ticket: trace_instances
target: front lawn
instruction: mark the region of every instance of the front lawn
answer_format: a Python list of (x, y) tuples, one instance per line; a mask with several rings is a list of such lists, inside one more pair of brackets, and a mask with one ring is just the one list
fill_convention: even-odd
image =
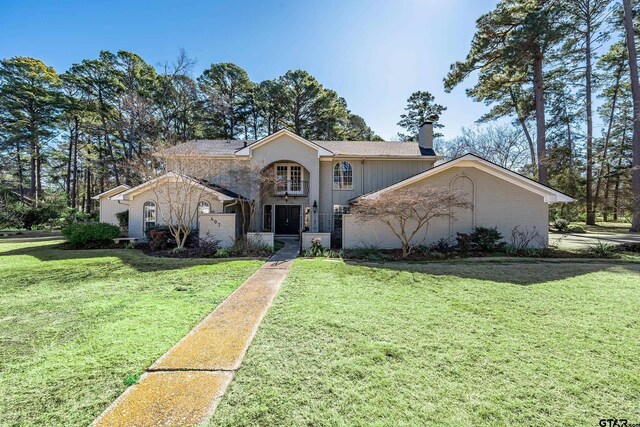
[(630, 422), (640, 422), (640, 264), (594, 261), (466, 261), (422, 264), (348, 265), (334, 260), (297, 260), (254, 340), (246, 358), (211, 421), (211, 426), (264, 425), (466, 425), (560, 425), (567, 426), (598, 425), (600, 418), (628, 418)]
[(0, 426), (48, 425), (87, 425), (98, 415), (140, 374), (259, 267), (261, 262), (252, 260), (228, 261), (171, 259), (149, 257), (136, 250), (98, 250), (76, 251), (55, 249), (56, 241), (34, 239), (29, 243), (4, 239), (0, 244)]

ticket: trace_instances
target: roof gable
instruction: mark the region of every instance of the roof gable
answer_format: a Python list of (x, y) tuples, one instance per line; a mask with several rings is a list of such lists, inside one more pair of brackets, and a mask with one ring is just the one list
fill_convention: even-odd
[(265, 145), (282, 137), (287, 136), (300, 143), (312, 148), (318, 152), (318, 157), (328, 157), (333, 156), (333, 153), (317, 144), (302, 137), (286, 129), (282, 129), (257, 141), (254, 143), (243, 148), (236, 152), (236, 156), (247, 156), (251, 157), (253, 150)]
[(94, 196), (93, 195), (92, 199), (97, 200), (103, 197), (110, 197), (116, 195), (125, 191), (131, 188), (130, 186), (126, 185), (123, 184)]
[(195, 186), (208, 193), (213, 194), (221, 201), (228, 201), (235, 200), (242, 197), (228, 190), (211, 185), (207, 182), (203, 183), (185, 175), (180, 174), (173, 172), (169, 172), (165, 174), (148, 181), (121, 193), (112, 196), (112, 200), (131, 200), (137, 195), (157, 185), (161, 185), (165, 182), (175, 182), (181, 180)]
[(509, 182), (513, 184), (542, 196), (547, 203), (562, 202), (571, 202), (575, 200), (571, 197), (559, 191), (489, 161), (473, 154), (467, 154), (434, 167), (414, 176), (379, 190), (359, 197), (353, 200), (361, 198), (375, 198), (386, 192), (395, 190), (420, 181), (429, 177), (440, 173), (453, 167), (473, 167)]

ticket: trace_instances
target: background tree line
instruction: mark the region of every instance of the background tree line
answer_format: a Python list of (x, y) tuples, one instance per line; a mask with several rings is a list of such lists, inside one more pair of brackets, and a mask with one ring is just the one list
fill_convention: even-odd
[[(577, 204), (563, 206), (557, 214), (575, 220), (581, 217), (588, 224), (595, 224), (596, 217), (605, 221), (622, 219), (618, 215), (632, 216), (632, 230), (640, 232), (640, 86), (638, 82), (636, 42), (640, 29), (637, 0), (501, 0), (495, 9), (477, 19), (476, 32), (466, 58), (453, 64), (443, 83), (448, 92), (470, 78), (476, 81), (466, 92), (469, 97), (490, 107), (490, 111), (478, 119), (479, 123), (491, 123), (506, 117), (512, 121), (512, 128), (494, 125), (474, 135), (470, 131), (444, 145), (448, 152), (472, 151), (508, 167), (514, 167), (543, 183), (559, 189), (579, 199)], [(594, 119), (597, 114), (603, 126), (600, 132), (594, 131)]]
[[(140, 179), (129, 165), (163, 145), (197, 138), (256, 139), (285, 127), (307, 138), (323, 140), (379, 140), (362, 118), (350, 112), (344, 99), (303, 70), (294, 70), (272, 80), (252, 82), (244, 69), (230, 63), (213, 64), (196, 77), (192, 75), (194, 63), (183, 51), (174, 62), (154, 68), (133, 52), (103, 52), (95, 59), (84, 60), (60, 75), (38, 59), (18, 57), (0, 61), (0, 181), (38, 202), (44, 185), (65, 197), (66, 205), (91, 211), (91, 196), (119, 184), (135, 185)], [(573, 220), (632, 220), (632, 230), (640, 231), (640, 90), (636, 46), (640, 27), (639, 0), (501, 0), (495, 9), (477, 19), (476, 32), (466, 58), (453, 64), (443, 83), (447, 92), (471, 79), (474, 84), (465, 91), (469, 97), (490, 107), (488, 112), (478, 119), (478, 129), (464, 129), (460, 137), (439, 141), (436, 148), (450, 157), (472, 152), (577, 197), (578, 203), (561, 205), (554, 215)], [(434, 128), (441, 128), (438, 118), (446, 109), (427, 91), (413, 92), (398, 123), (405, 131), (397, 136), (402, 140), (416, 140), (420, 123), (435, 117)]]
[(25, 57), (8, 58), (0, 61), (0, 183), (38, 205), (46, 187), (49, 194), (64, 194), (65, 204), (88, 212), (92, 210), (91, 196), (121, 184), (134, 185), (140, 182), (132, 164), (167, 143), (175, 144), (191, 139), (257, 139), (285, 127), (308, 139), (337, 140), (380, 140), (362, 118), (349, 111), (346, 101), (334, 91), (324, 87), (306, 71), (294, 70), (272, 80), (252, 82), (244, 69), (232, 63), (213, 64), (196, 77), (192, 77), (194, 62), (182, 51), (175, 61), (156, 68), (134, 53), (102, 51), (96, 59), (85, 59), (61, 74), (38, 59)]

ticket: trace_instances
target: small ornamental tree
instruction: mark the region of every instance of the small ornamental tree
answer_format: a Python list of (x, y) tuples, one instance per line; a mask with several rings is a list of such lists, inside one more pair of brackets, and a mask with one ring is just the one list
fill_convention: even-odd
[(373, 197), (360, 199), (352, 206), (351, 213), (360, 221), (374, 221), (384, 223), (401, 242), (402, 256), (407, 257), (413, 248), (420, 245), (426, 240), (429, 225), (432, 220), (439, 218), (453, 218), (455, 209), (470, 209), (473, 205), (466, 201), (463, 194), (444, 188), (424, 187), (419, 189), (412, 188), (388, 192)]

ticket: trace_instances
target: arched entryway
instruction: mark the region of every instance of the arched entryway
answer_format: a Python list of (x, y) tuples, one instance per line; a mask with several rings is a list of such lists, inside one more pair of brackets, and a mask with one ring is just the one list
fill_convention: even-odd
[(278, 235), (297, 235), (309, 225), (309, 187), (310, 173), (302, 164), (293, 161), (281, 160), (272, 163), (263, 169), (263, 176), (268, 176), (263, 182), (268, 188), (263, 189), (261, 200), (261, 230), (272, 232)]
[(456, 232), (463, 233), (471, 233), (475, 225), (475, 184), (471, 178), (465, 175), (458, 175), (452, 179), (450, 186), (451, 190), (459, 192), (472, 207), (468, 209), (455, 208), (452, 213), (453, 215), (450, 221), (450, 234), (454, 236)]

